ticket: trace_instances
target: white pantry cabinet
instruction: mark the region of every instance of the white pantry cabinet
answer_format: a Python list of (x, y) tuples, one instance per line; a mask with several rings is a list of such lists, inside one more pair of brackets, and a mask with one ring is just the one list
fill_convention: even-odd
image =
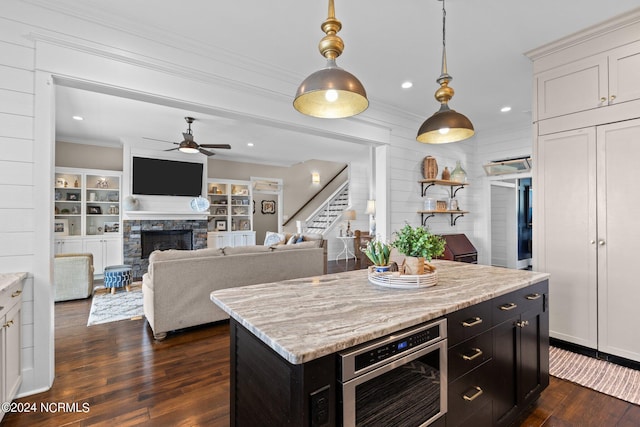
[[(23, 280), (20, 280), (5, 288), (0, 291), (0, 402), (11, 402), (17, 393), (22, 381), (21, 351), (22, 345), (22, 328), (21, 323)], [(3, 417), (5, 412), (0, 409), (0, 421)]]
[(542, 120), (563, 115), (612, 105), (640, 98), (640, 42), (636, 42), (612, 50), (560, 66), (540, 74), (536, 77), (537, 93), (537, 107), (538, 119)]
[(636, 247), (640, 237), (640, 200), (635, 189), (640, 176), (637, 160), (640, 156), (640, 10), (634, 12), (542, 48), (533, 54), (536, 89), (534, 93), (535, 126), (533, 187), (534, 191), (534, 269), (550, 273), (550, 334), (552, 338), (594, 349), (606, 357), (610, 355), (640, 362), (640, 328), (634, 327), (640, 292), (638, 284)]

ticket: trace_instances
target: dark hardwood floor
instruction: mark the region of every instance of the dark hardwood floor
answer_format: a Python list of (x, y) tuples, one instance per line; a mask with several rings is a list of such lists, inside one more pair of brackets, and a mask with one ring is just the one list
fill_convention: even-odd
[[(16, 400), (21, 403), (37, 406), (37, 411), (29, 413), (8, 413), (2, 421), (2, 426), (172, 426), (227, 426), (229, 422), (229, 334), (228, 321), (173, 333), (164, 341), (156, 343), (144, 320), (123, 321), (87, 327), (90, 299), (55, 304), (55, 349), (56, 355), (55, 380), (50, 391)], [(640, 426), (640, 407), (553, 377), (550, 386), (543, 394), (521, 425), (531, 427), (538, 426), (575, 426)], [(40, 403), (78, 405), (79, 412), (42, 412)], [(348, 264), (329, 262), (329, 272), (349, 271), (358, 266), (352, 260)], [(88, 404), (88, 410), (83, 412), (83, 404)]]

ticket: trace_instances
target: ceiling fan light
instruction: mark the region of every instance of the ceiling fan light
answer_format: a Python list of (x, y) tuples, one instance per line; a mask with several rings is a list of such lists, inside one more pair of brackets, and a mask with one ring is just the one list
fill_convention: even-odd
[(440, 110), (427, 119), (420, 128), (416, 140), (423, 143), (438, 144), (461, 141), (474, 135), (474, 128), (470, 120), (462, 114), (450, 109), (447, 104), (442, 104)]
[(199, 153), (199, 150), (195, 148), (189, 147), (180, 147), (178, 150), (181, 152), (191, 154)]
[(364, 86), (354, 75), (337, 66), (335, 60), (329, 59), (327, 63), (327, 67), (313, 73), (302, 82), (297, 91), (293, 104), (295, 109), (304, 114), (315, 117), (326, 118), (344, 118), (359, 114), (368, 108), (369, 104)]

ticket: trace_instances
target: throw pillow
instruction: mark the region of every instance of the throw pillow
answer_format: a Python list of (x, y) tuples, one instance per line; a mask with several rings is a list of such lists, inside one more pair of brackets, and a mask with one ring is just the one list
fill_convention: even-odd
[(303, 242), (304, 240), (303, 236), (301, 234), (296, 240), (295, 242), (296, 244), (299, 243)]
[(299, 235), (297, 234), (293, 234), (288, 240), (286, 244), (289, 245), (294, 244), (298, 242)]
[(264, 246), (270, 246), (279, 244), (284, 242), (285, 238), (284, 234), (267, 231), (266, 236), (264, 242)]

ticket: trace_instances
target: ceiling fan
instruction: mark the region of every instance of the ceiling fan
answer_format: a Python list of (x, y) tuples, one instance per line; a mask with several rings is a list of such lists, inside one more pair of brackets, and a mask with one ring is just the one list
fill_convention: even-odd
[[(185, 117), (185, 119), (188, 124), (188, 130), (182, 134), (184, 139), (181, 143), (173, 142), (172, 143), (179, 146), (164, 151), (171, 151), (178, 150), (185, 153), (197, 153), (199, 152), (208, 156), (216, 155), (215, 153), (204, 148), (229, 149), (232, 147), (228, 144), (199, 144), (195, 142), (192, 134), (191, 125), (195, 120), (193, 117)], [(170, 141), (162, 141), (166, 143)], [(152, 138), (144, 138), (147, 139), (154, 139)]]

